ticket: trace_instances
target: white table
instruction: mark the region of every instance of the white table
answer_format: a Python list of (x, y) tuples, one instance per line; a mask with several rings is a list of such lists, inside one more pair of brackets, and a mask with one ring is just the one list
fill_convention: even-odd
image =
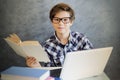
[(103, 74), (97, 76), (91, 77), (90, 78), (80, 79), (81, 80), (110, 80), (106, 74), (105, 73), (101, 73)]

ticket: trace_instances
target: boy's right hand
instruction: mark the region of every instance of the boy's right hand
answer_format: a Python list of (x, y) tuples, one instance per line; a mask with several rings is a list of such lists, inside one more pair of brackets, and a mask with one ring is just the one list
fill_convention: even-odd
[(26, 62), (27, 66), (33, 68), (37, 67), (41, 67), (41, 66), (39, 62), (40, 61), (36, 61), (38, 60), (34, 57), (26, 57)]

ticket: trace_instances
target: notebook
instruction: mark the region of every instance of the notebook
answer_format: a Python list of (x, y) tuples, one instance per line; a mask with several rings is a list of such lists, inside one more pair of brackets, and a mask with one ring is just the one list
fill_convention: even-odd
[(113, 48), (114, 47), (107, 47), (103, 48), (100, 48), (88, 50), (79, 51), (67, 53), (65, 61), (63, 67), (61, 71), (60, 78), (63, 80), (78, 80), (90, 77), (99, 75), (103, 73), (106, 65), (108, 61)]

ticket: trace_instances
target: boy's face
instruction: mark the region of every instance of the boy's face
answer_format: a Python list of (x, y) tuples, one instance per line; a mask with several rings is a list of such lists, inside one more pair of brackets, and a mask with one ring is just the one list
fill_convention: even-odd
[(70, 26), (72, 25), (73, 21), (70, 20), (70, 16), (69, 12), (63, 11), (59, 12), (54, 16), (54, 17), (52, 21), (53, 28), (54, 28), (56, 32), (60, 34), (64, 34), (70, 31)]

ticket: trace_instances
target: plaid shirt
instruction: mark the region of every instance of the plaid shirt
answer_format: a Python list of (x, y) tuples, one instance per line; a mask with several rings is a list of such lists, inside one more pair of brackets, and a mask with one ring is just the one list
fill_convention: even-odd
[(71, 52), (81, 50), (86, 50), (94, 48), (93, 47), (91, 43), (87, 38), (87, 37), (80, 33), (76, 32), (70, 32), (70, 35), (68, 43), (66, 45), (62, 45), (56, 36), (56, 34), (53, 34), (55, 35), (49, 38), (51, 39), (49, 39), (45, 42), (44, 46), (43, 46), (45, 50), (48, 54), (48, 55), (50, 59), (52, 61), (47, 63), (43, 66), (62, 66), (64, 62), (65, 56), (68, 52)]

